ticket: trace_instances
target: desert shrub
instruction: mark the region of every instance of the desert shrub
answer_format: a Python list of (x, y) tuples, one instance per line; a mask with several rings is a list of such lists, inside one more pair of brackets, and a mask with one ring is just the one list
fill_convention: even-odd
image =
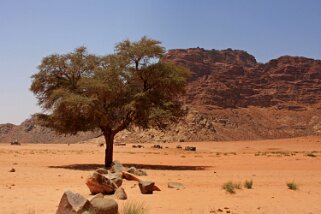
[(244, 183), (244, 187), (248, 189), (252, 189), (253, 184), (253, 180), (246, 180)]
[(146, 208), (144, 204), (140, 202), (136, 202), (130, 201), (128, 202), (127, 202), (123, 205), (121, 214), (146, 214)]
[(287, 185), (287, 187), (291, 190), (297, 190), (298, 189), (298, 185), (293, 181), (292, 182), (288, 182)]
[(228, 183), (227, 181), (224, 185), (223, 183), (223, 189), (227, 191), (226, 192), (233, 194), (235, 193), (235, 189), (241, 189), (241, 183), (234, 183), (230, 181)]
[(233, 194), (235, 193), (235, 189), (234, 184), (230, 181), (224, 184), (223, 185), (223, 189), (227, 191), (226, 192)]

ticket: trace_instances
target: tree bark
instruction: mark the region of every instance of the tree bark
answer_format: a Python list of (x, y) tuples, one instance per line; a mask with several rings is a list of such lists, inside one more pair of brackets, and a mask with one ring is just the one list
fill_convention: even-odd
[(103, 133), (105, 140), (106, 144), (105, 153), (105, 167), (107, 168), (111, 167), (111, 166), (113, 159), (113, 149), (114, 133), (110, 130), (106, 130), (108, 131), (104, 131)]

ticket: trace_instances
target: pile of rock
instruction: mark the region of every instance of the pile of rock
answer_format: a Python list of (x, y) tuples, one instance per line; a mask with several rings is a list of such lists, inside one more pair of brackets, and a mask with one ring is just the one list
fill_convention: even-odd
[(60, 201), (56, 214), (111, 214), (118, 214), (118, 206), (117, 202), (113, 199), (105, 197), (101, 194), (96, 195), (90, 200), (87, 199), (83, 196), (77, 193), (74, 193), (70, 191), (66, 191), (63, 195)]
[(131, 166), (128, 170), (118, 161), (114, 161), (110, 170), (102, 168), (96, 170), (87, 180), (86, 184), (92, 194), (96, 194), (100, 193), (105, 194), (114, 194), (115, 198), (123, 200), (127, 199), (127, 195), (125, 191), (121, 186), (123, 182), (123, 178), (124, 179), (132, 181), (135, 181), (139, 183), (139, 187), (142, 194), (151, 194), (155, 191), (160, 191), (160, 189), (156, 186), (154, 182), (150, 181), (143, 181), (135, 176), (145, 176), (148, 174), (144, 171)]
[[(124, 200), (128, 198), (124, 188), (121, 187), (124, 179), (137, 182), (132, 188), (138, 186), (142, 194), (153, 194), (154, 191), (161, 191), (159, 187), (157, 187), (153, 181), (144, 181), (135, 176), (146, 176), (147, 174), (145, 171), (131, 167), (127, 169), (118, 161), (114, 161), (110, 169), (100, 168), (96, 169), (91, 176), (87, 179), (86, 184), (93, 196), (88, 199), (81, 195), (80, 194), (69, 191), (64, 192), (59, 204), (56, 214), (119, 214), (118, 209), (118, 203), (113, 199)], [(179, 190), (185, 189), (185, 187), (182, 183), (176, 182), (168, 182), (168, 188)], [(109, 196), (104, 195), (113, 195), (113, 198)]]

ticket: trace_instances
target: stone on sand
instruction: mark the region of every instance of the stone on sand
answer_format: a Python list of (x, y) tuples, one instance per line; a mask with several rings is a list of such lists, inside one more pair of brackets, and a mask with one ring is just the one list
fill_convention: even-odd
[(117, 187), (113, 181), (103, 175), (96, 172), (94, 172), (87, 180), (86, 184), (88, 187), (92, 195), (93, 194), (101, 193), (106, 194), (110, 194), (114, 193), (114, 192)]
[(97, 214), (118, 214), (118, 206), (117, 202), (113, 199), (109, 198), (95, 198), (91, 201), (92, 207), (93, 205), (94, 213)]
[(119, 172), (126, 171), (126, 170), (122, 164), (121, 165), (120, 161), (116, 160), (112, 162), (112, 165), (110, 171), (113, 173)]
[(122, 172), (122, 177), (127, 180), (133, 180), (138, 182), (142, 181), (141, 180), (132, 174), (127, 172)]
[(91, 204), (86, 198), (81, 195), (77, 193), (74, 193), (70, 191), (66, 191), (63, 195), (58, 206), (58, 208), (56, 212), (56, 214), (80, 214), (86, 211), (92, 212), (93, 210), (93, 208)]
[(121, 200), (125, 200), (127, 199), (127, 195), (124, 189), (124, 188), (121, 187), (119, 188), (115, 191), (114, 196), (115, 198)]
[(160, 190), (156, 185), (155, 187), (155, 182), (149, 181), (140, 181), (139, 183), (139, 187), (142, 194), (153, 194), (153, 191), (160, 191)]
[(176, 182), (168, 182), (168, 188), (174, 188), (178, 190), (186, 188), (185, 187), (182, 183)]
[(147, 176), (147, 174), (144, 170), (138, 169), (134, 167), (130, 167), (127, 171), (128, 172), (135, 175), (140, 176)]

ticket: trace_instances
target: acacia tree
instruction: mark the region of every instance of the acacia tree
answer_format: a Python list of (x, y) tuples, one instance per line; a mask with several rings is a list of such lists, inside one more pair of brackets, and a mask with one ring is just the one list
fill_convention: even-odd
[(179, 98), (183, 92), (189, 72), (185, 68), (160, 60), (165, 53), (165, 51), (160, 42), (143, 36), (139, 41), (133, 42), (126, 40), (116, 45), (114, 54), (103, 56), (99, 56), (88, 54), (85, 47), (78, 48), (73, 52), (61, 55), (56, 54), (44, 57), (37, 73), (32, 76), (31, 90), (36, 96), (43, 112), (35, 115), (40, 125), (49, 127), (60, 133), (69, 134), (75, 134), (80, 131), (93, 131), (97, 129), (101, 130), (106, 142), (105, 159), (105, 167), (110, 167), (113, 160), (113, 149), (114, 135), (132, 125), (136, 125), (144, 128), (155, 126), (162, 128), (171, 121), (175, 121), (183, 115)]

